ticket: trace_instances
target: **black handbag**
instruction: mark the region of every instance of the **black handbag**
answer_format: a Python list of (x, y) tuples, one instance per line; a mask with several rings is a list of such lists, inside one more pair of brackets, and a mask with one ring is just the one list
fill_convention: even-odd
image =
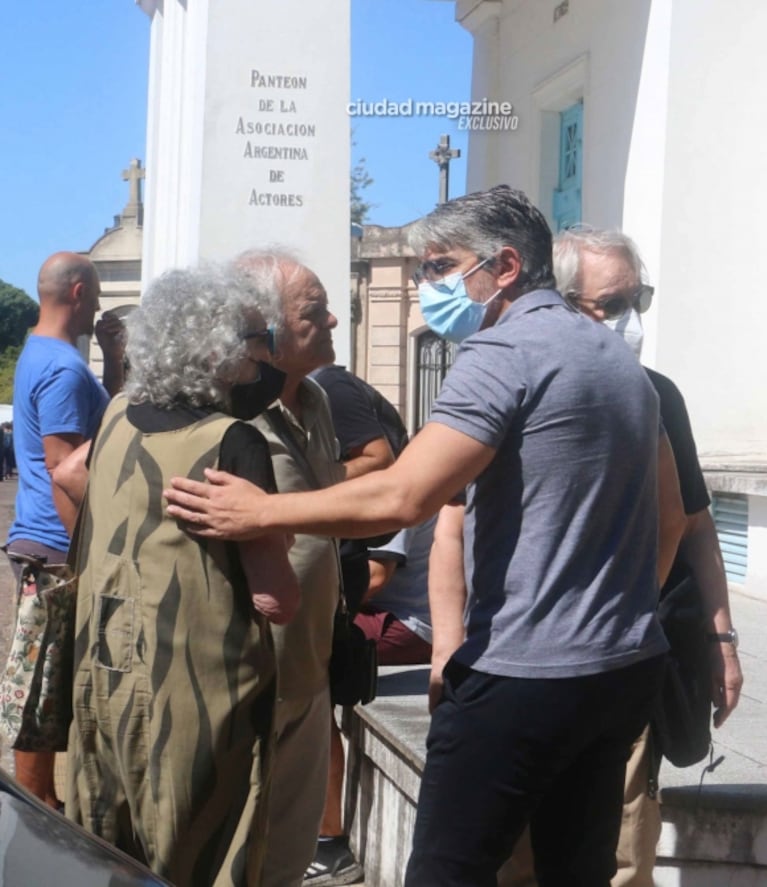
[(712, 705), (710, 690), (710, 655), (705, 616), (700, 592), (693, 578), (689, 575), (662, 598), (658, 610), (658, 615), (670, 646), (662, 688), (651, 723), (654, 740), (659, 753), (675, 766), (684, 767), (698, 763), (708, 754), (711, 746), (711, 727)]
[[(363, 631), (354, 623), (344, 591), (344, 576), (337, 539), (334, 541), (339, 577), (339, 599), (334, 617), (332, 645), (329, 666), (329, 680), (332, 704), (347, 705), (365, 704), (375, 699), (377, 687), (377, 650), (375, 641), (366, 639)], [(279, 407), (267, 409), (266, 416), (273, 430), (280, 438), (290, 452), (294, 460), (302, 469), (306, 478), (317, 489), (322, 488), (308, 460), (296, 442)]]
[(343, 594), (335, 613), (331, 656), (329, 664), (329, 675), (331, 702), (335, 705), (347, 705), (366, 704), (375, 699), (377, 690), (377, 675), (378, 663), (376, 641), (367, 638), (362, 630), (355, 624), (346, 606)]
[(339, 554), (342, 586), (348, 609), (352, 617), (358, 613), (369, 586), (370, 580), (369, 557), (368, 547), (364, 540), (346, 539), (339, 542)]

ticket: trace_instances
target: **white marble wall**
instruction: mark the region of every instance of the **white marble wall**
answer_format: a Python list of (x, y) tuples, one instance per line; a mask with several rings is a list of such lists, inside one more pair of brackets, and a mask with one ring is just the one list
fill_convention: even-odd
[(350, 21), (348, 0), (288, 0), (267, 4), (243, 0), (197, 0), (193, 2), (141, 0), (142, 8), (152, 17), (143, 262), (144, 284), (166, 268), (191, 264), (200, 259), (228, 259), (246, 248), (280, 246), (291, 251), (316, 271), (327, 288), (333, 312), (340, 318), (336, 339), (339, 360), (347, 363), (349, 350), (349, 123), (346, 111), (349, 93)]
[(703, 456), (735, 456), (767, 464), (767, 365), (762, 356), (767, 307), (756, 278), (765, 225), (760, 203), (767, 179), (763, 154), (767, 117), (757, 112), (767, 91), (767, 72), (761, 63), (760, 40), (767, 24), (767, 5), (749, 0), (702, 4), (694, 0), (583, 0), (566, 4), (533, 0), (457, 0), (455, 17), (475, 35), (472, 98), (512, 102), (520, 124), (514, 132), (473, 132), (469, 139), (468, 182), (472, 191), (505, 182), (525, 190), (549, 217), (556, 150), (551, 116), (579, 98), (584, 102), (583, 179), (583, 221), (602, 227), (620, 227), (637, 240), (656, 288), (655, 304), (646, 317), (646, 363), (668, 374), (686, 397), (699, 450)]

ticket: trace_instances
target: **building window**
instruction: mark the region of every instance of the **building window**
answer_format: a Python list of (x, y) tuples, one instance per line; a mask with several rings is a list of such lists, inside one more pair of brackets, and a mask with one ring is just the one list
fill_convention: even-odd
[(712, 505), (712, 512), (722, 553), (727, 580), (736, 583), (744, 583), (746, 579), (748, 547), (748, 500), (746, 496), (718, 493), (713, 496)]
[(455, 359), (456, 345), (445, 340), (431, 331), (426, 331), (417, 337), (416, 398), (415, 427), (418, 431), (429, 418), (432, 405), (440, 390), (444, 377)]
[(102, 282), (116, 282), (137, 281), (141, 279), (141, 260), (129, 260), (103, 261), (95, 260), (95, 264), (99, 273), (99, 277)]
[(582, 187), (583, 103), (579, 101), (560, 113), (559, 168), (558, 186), (553, 194), (553, 214), (556, 230), (561, 231), (581, 222), (582, 202), (581, 197)]

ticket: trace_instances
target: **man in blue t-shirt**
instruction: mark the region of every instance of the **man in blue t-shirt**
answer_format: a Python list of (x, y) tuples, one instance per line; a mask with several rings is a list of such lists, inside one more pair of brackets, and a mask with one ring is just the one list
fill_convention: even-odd
[[(109, 399), (108, 391), (100, 384), (75, 347), (79, 336), (93, 334), (95, 313), (99, 310), (100, 281), (95, 266), (83, 255), (61, 251), (45, 260), (38, 275), (40, 316), (23, 349), (16, 368), (14, 384), (14, 444), (19, 480), (14, 520), (9, 531), (7, 552), (36, 556), (52, 564), (65, 562), (69, 541), (62, 519), (70, 523), (74, 507), (69, 501), (54, 497), (51, 476), (54, 469), (76, 448), (94, 435)], [(15, 751), (16, 779), (41, 799), (57, 807), (53, 778), (54, 752)], [(101, 320), (96, 335), (104, 353), (105, 377), (113, 394), (122, 382), (122, 353), (119, 334), (122, 325), (115, 317)], [(17, 576), (21, 566), (12, 559), (11, 563)]]

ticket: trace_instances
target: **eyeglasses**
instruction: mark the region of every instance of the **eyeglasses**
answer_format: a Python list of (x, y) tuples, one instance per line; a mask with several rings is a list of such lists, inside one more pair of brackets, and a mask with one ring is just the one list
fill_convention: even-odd
[[(438, 282), (444, 279), (458, 263), (456, 260), (446, 257), (440, 259), (424, 261), (416, 268), (412, 275), (412, 280), (417, 287), (424, 281), (433, 282)], [(490, 257), (485, 259), (480, 259), (477, 264), (462, 275), (463, 279), (465, 279), (483, 266), (494, 261), (495, 257)]]
[(605, 319), (613, 319), (621, 316), (633, 308), (639, 315), (644, 313), (651, 307), (654, 291), (654, 286), (644, 284), (631, 294), (607, 296), (597, 299), (587, 299), (574, 292), (565, 293), (565, 300), (576, 310), (585, 305), (592, 310), (597, 310), (603, 313)]
[(268, 328), (261, 330), (249, 332), (242, 335), (242, 339), (246, 341), (250, 339), (259, 339), (264, 340), (270, 355), (274, 355), (275, 351), (275, 334), (274, 327), (270, 326)]

